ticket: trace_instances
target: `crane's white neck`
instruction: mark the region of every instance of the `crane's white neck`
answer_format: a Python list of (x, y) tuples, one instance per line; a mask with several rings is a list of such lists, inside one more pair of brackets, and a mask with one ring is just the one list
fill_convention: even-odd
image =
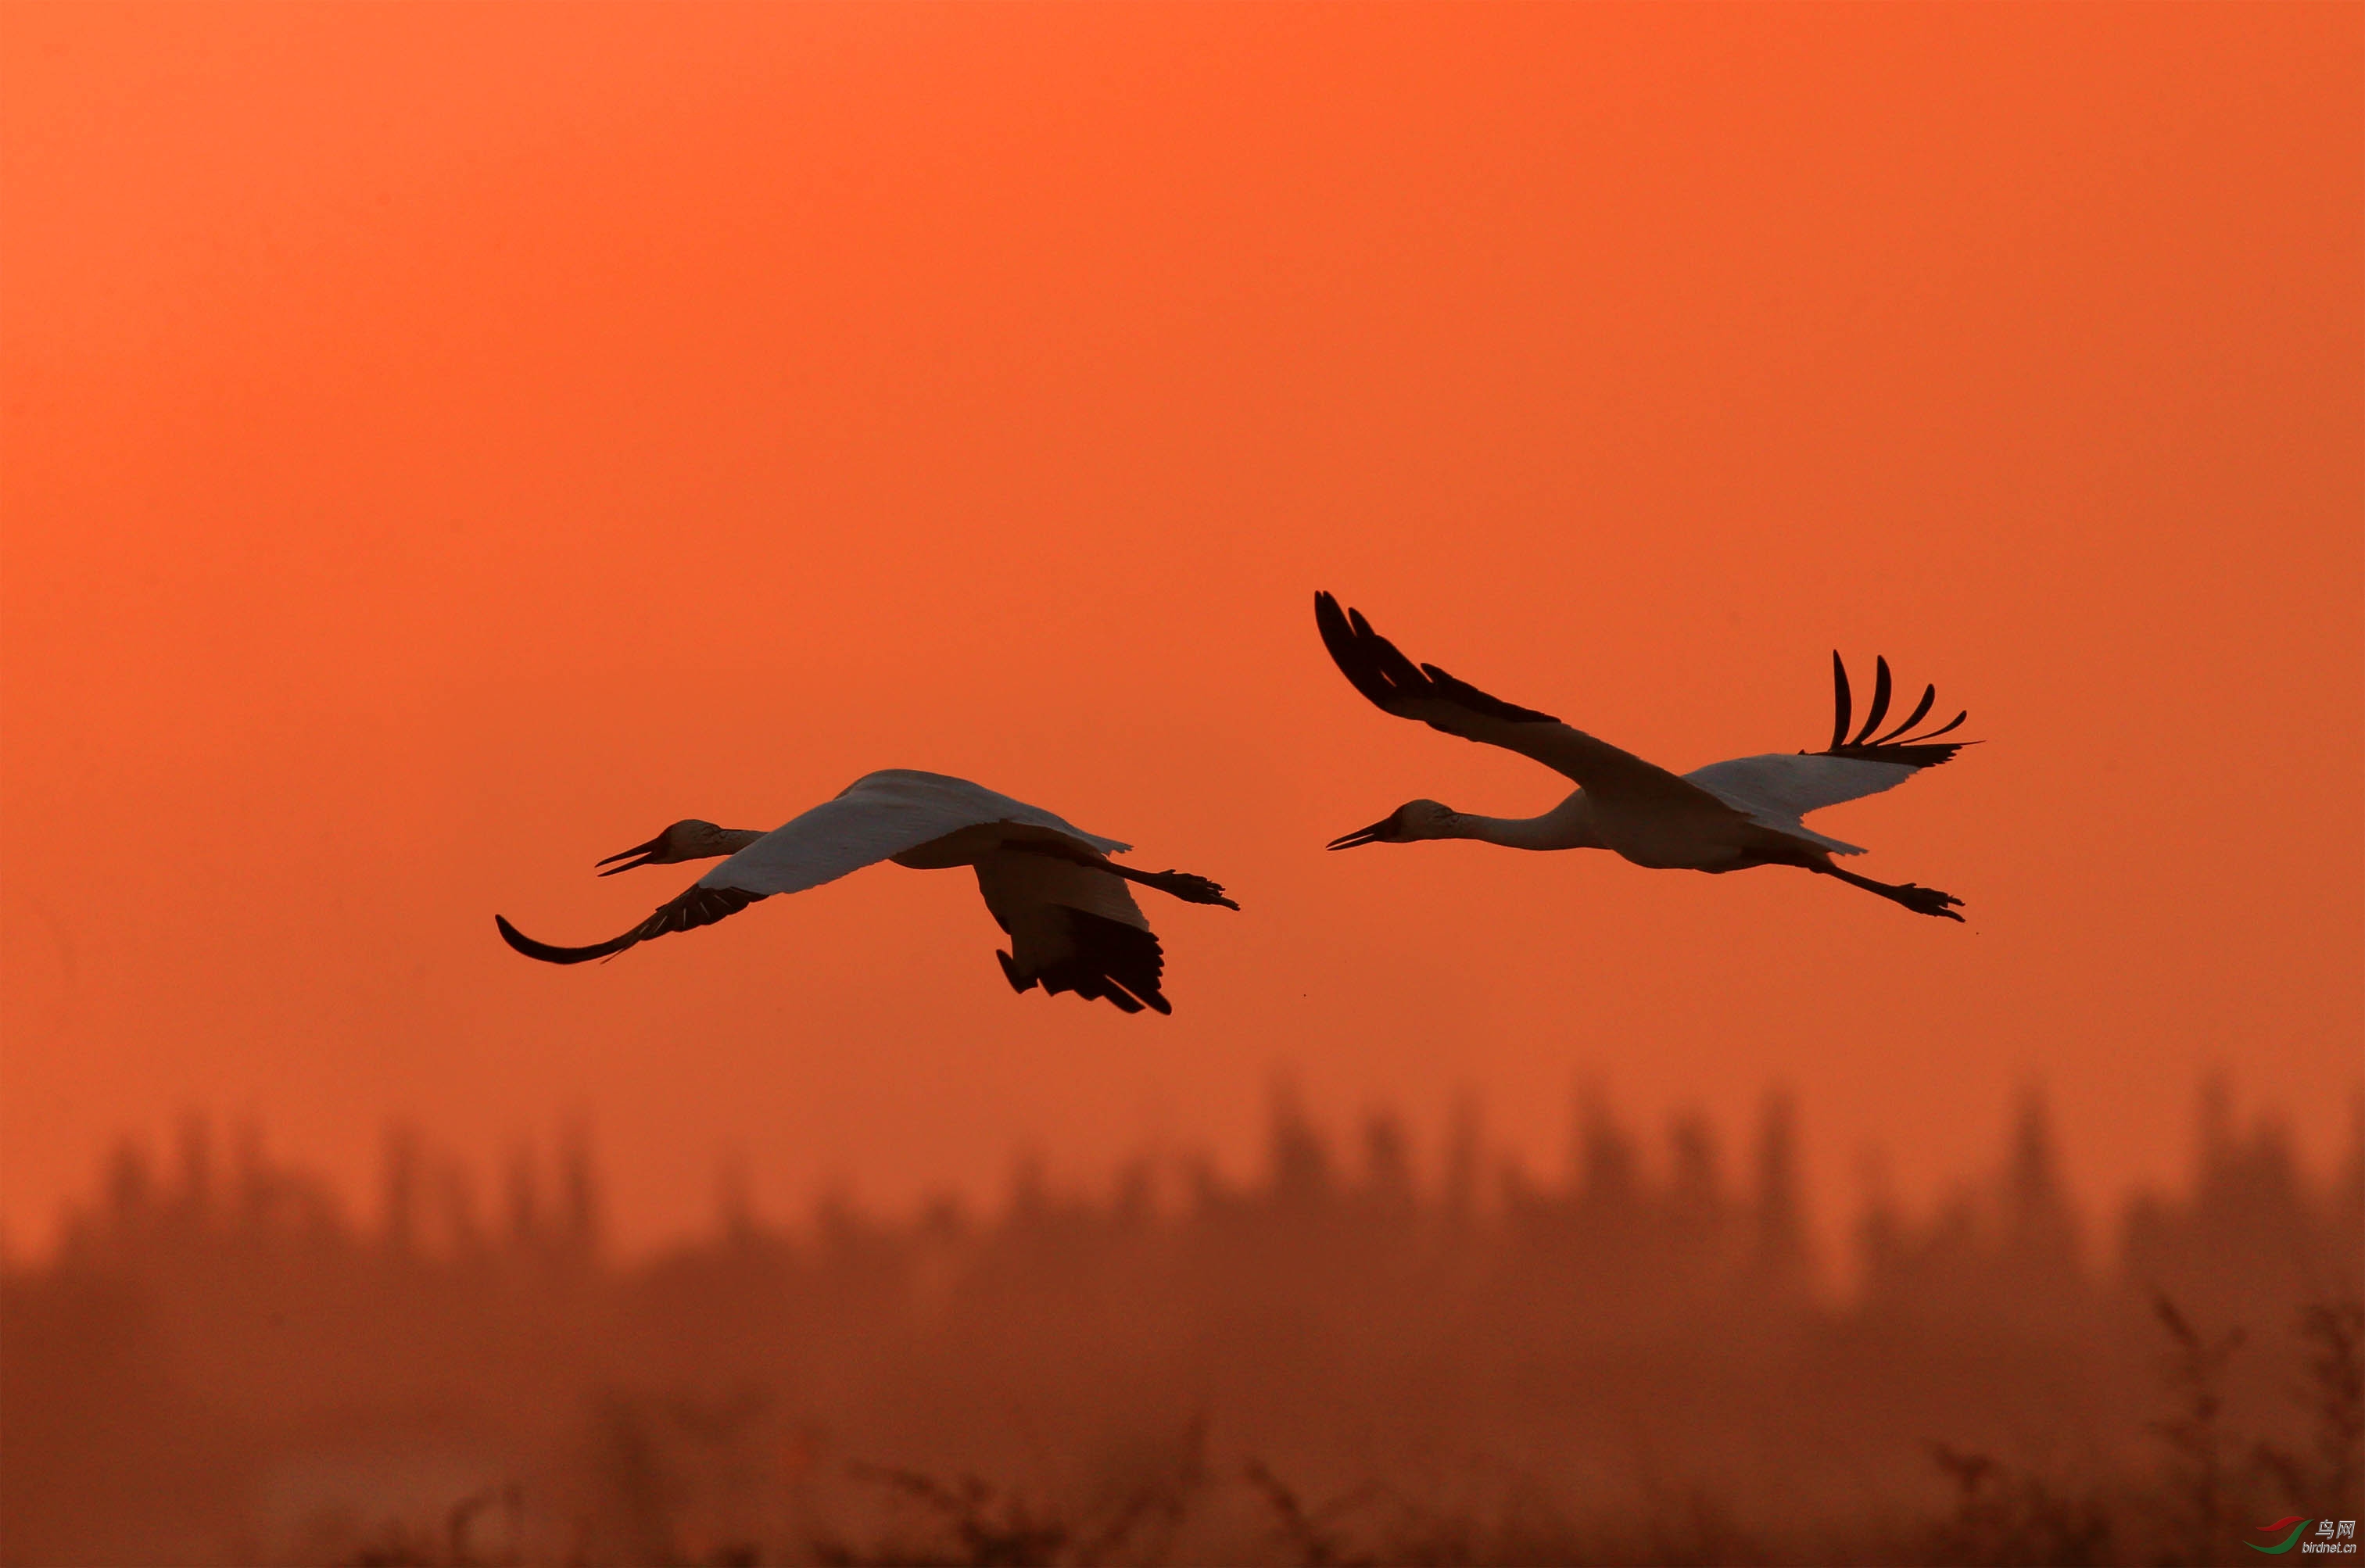
[(1456, 812), (1441, 836), (1473, 839), (1508, 847), (1539, 851), (1605, 847), (1593, 818), (1592, 806), (1580, 790), (1551, 812), (1530, 818), (1499, 818)]

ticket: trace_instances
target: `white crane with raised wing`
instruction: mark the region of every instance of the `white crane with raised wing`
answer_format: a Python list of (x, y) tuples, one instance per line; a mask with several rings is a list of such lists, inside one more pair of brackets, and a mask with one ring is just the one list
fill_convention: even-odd
[(1415, 800), (1381, 821), (1330, 842), (1333, 851), (1368, 844), (1460, 837), (1530, 850), (1603, 848), (1643, 867), (1721, 873), (1767, 865), (1796, 867), (1864, 889), (1922, 914), (1959, 921), (1960, 900), (1932, 888), (1879, 882), (1837, 867), (1831, 857), (1865, 853), (1860, 847), (1809, 830), (1800, 820), (1814, 810), (1879, 792), (1952, 758), (1965, 743), (1936, 741), (1964, 722), (1967, 712), (1922, 735), (1908, 734), (1927, 716), (1936, 699), (1931, 686), (1905, 721), (1876, 735), (1889, 712), (1892, 677), (1884, 656), (1877, 661), (1875, 691), (1862, 728), (1850, 737), (1851, 693), (1844, 662), (1833, 653), (1836, 719), (1830, 747), (1819, 752), (1742, 756), (1678, 776), (1543, 713), (1498, 700), (1430, 665), (1417, 665), (1327, 591), (1316, 595), (1317, 625), (1333, 659), (1355, 689), (1383, 711), (1468, 740), (1500, 746), (1546, 765), (1580, 786), (1553, 810), (1534, 818), (1501, 819), (1458, 812), (1435, 801)]
[(624, 935), (596, 945), (565, 948), (532, 940), (497, 914), (497, 928), (510, 946), (531, 958), (564, 965), (607, 958), (651, 937), (713, 924), (766, 897), (811, 889), (881, 860), (920, 869), (973, 867), (988, 910), (1011, 939), (1012, 951), (996, 953), (1012, 988), (1106, 1000), (1126, 1013), (1172, 1011), (1160, 988), (1163, 950), (1125, 883), (1147, 885), (1189, 902), (1239, 907), (1216, 882), (1186, 872), (1137, 870), (1108, 858), (1131, 846), (1078, 829), (1053, 813), (957, 778), (894, 768), (868, 774), (834, 798), (771, 831), (726, 829), (697, 819), (678, 822), (649, 841), (600, 861), (602, 877), (640, 866), (728, 857), (722, 864)]

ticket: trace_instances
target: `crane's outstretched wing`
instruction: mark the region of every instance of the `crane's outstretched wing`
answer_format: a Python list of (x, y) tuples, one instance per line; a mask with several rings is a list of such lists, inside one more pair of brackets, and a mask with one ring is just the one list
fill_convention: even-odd
[(868, 774), (830, 801), (810, 810), (728, 857), (688, 890), (623, 935), (581, 948), (557, 946), (526, 937), (499, 915), (496, 923), (505, 941), (526, 956), (555, 963), (577, 963), (612, 955), (651, 937), (713, 924), (768, 896), (808, 890), (966, 828), (995, 823), (1018, 824), (1067, 837), (1104, 854), (1122, 852), (1130, 846), (1085, 833), (1048, 812), (959, 778), (897, 768)]
[(1935, 743), (1935, 737), (1950, 732), (1967, 721), (1967, 711), (1937, 729), (1920, 735), (1908, 734), (1928, 714), (1935, 700), (1934, 686), (1928, 687), (1906, 721), (1876, 736), (1889, 709), (1892, 684), (1885, 656), (1877, 658), (1876, 684), (1870, 710), (1856, 734), (1850, 738), (1851, 696), (1844, 663), (1834, 652), (1835, 720), (1831, 746), (1818, 753), (1774, 754), (1732, 759), (1698, 769), (1684, 776), (1766, 826), (1810, 839), (1837, 853), (1859, 854), (1862, 848), (1805, 829), (1799, 820), (1812, 811), (1890, 790), (1924, 768), (1950, 761), (1967, 742)]
[(1504, 701), (1462, 681), (1434, 665), (1416, 665), (1371, 626), (1360, 611), (1342, 610), (1334, 595), (1317, 592), (1317, 625), (1334, 661), (1354, 688), (1383, 711), (1468, 740), (1500, 746), (1534, 759), (1575, 780), (1600, 805), (1627, 805), (1730, 818), (1731, 809), (1715, 795), (1684, 778), (1541, 712)]
[(892, 768), (867, 775), (833, 799), (803, 813), (724, 860), (700, 880), (700, 887), (734, 889), (768, 895), (808, 890), (968, 827), (1006, 823), (1048, 830), (1104, 854), (1125, 853), (1131, 846), (1086, 833), (1048, 812), (958, 778)]
[(981, 892), (996, 923), (1012, 937), (1012, 951), (996, 955), (1014, 991), (1024, 992), (1039, 983), (1049, 995), (1070, 991), (1087, 1000), (1105, 1000), (1129, 1014), (1149, 1008), (1163, 1014), (1172, 1011), (1161, 989), (1162, 947), (1123, 879), (1106, 870), (1020, 848), (989, 854), (975, 868)]

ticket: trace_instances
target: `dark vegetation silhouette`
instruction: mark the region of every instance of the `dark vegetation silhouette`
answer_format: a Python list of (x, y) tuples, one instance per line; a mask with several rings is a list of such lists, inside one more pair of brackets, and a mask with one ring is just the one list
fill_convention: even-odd
[(1698, 1115), (1644, 1141), (1594, 1098), (1580, 1103), (1568, 1175), (1544, 1181), (1488, 1149), (1465, 1114), (1425, 1167), (1399, 1119), (1372, 1117), (1349, 1155), (1281, 1098), (1261, 1176), (1242, 1185), (1197, 1160), (1138, 1161), (1099, 1198), (1056, 1192), (1027, 1164), (991, 1217), (947, 1199), (891, 1223), (828, 1199), (794, 1227), (762, 1225), (730, 1179), (710, 1238), (628, 1264), (603, 1252), (600, 1182), (586, 1147), (510, 1165), (492, 1215), (467, 1174), (409, 1131), (390, 1134), (372, 1223), (356, 1224), (324, 1185), (269, 1159), (250, 1130), (222, 1158), (207, 1126), (190, 1123), (167, 1170), (127, 1144), (50, 1258), (0, 1271), (0, 1562), (435, 1563), (2204, 1562), (2236, 1561), (2261, 1520), (2359, 1517), (2365, 1136), (2327, 1182), (2302, 1171), (2272, 1122), (2240, 1128), (2213, 1089), (2188, 1190), (2144, 1196), (2101, 1226), (2067, 1202), (2042, 1102), (2025, 1102), (1997, 1170), (1922, 1219), (1874, 1202), (1845, 1260), (1817, 1253), (1788, 1103), (1771, 1098), (1739, 1161)]

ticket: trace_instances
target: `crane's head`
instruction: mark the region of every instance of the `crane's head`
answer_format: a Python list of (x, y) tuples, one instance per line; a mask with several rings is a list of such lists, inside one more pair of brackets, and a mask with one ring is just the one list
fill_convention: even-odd
[(1409, 801), (1386, 818), (1331, 841), (1326, 847), (1336, 850), (1376, 843), (1402, 843), (1454, 836), (1452, 829), (1459, 814), (1440, 802), (1426, 799)]
[(675, 863), (729, 855), (742, 846), (743, 838), (712, 823), (696, 819), (686, 819), (674, 823), (649, 841), (607, 857), (595, 864), (610, 868), (598, 873), (603, 877), (645, 865)]

